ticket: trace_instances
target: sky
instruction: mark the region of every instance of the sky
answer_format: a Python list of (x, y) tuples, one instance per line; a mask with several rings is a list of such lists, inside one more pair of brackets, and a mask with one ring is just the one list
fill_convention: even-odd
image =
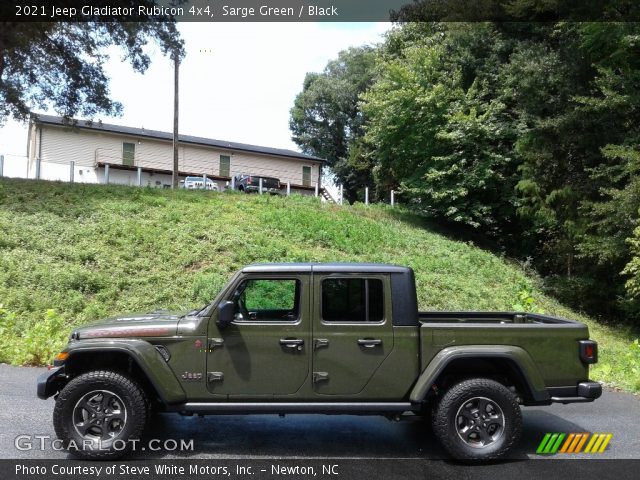
[[(336, 58), (339, 52), (352, 46), (382, 42), (384, 32), (391, 28), (390, 23), (180, 23), (179, 29), (185, 41), (186, 56), (180, 67), (180, 133), (184, 134), (271, 147), (299, 150), (292, 140), (288, 125), (290, 109), (297, 94), (301, 91), (306, 72), (322, 71), (329, 60)], [(156, 46), (150, 46), (151, 66), (144, 74), (135, 73), (130, 64), (122, 61), (122, 51), (114, 47), (109, 52), (111, 57), (105, 68), (110, 81), (111, 97), (124, 105), (123, 117), (97, 116), (102, 122), (171, 132), (173, 128), (173, 66), (171, 61), (162, 55)], [(26, 153), (27, 126), (9, 120), (0, 131), (0, 154), (23, 157)]]

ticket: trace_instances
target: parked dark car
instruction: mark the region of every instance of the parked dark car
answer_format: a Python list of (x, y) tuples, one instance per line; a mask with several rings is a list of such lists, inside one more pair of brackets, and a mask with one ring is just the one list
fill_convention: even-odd
[(235, 183), (235, 189), (242, 192), (249, 193), (259, 192), (260, 186), (260, 180), (262, 180), (262, 191), (266, 193), (279, 194), (281, 189), (281, 184), (279, 178), (254, 175), (250, 174), (239, 174), (234, 177)]

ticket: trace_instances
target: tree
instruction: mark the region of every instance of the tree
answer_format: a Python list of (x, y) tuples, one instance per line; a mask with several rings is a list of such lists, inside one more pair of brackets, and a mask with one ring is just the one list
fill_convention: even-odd
[(302, 91), (297, 96), (290, 113), (290, 127), (293, 141), (305, 152), (325, 159), (329, 167), (345, 188), (345, 197), (350, 201), (355, 200), (365, 185), (370, 184), (371, 172), (366, 160), (360, 153), (361, 149), (358, 140), (363, 134), (362, 130), (365, 119), (358, 105), (360, 95), (370, 86), (374, 77), (375, 51), (373, 47), (365, 46), (340, 52), (338, 58), (329, 62), (322, 73), (308, 73), (305, 78)]
[(489, 25), (440, 25), (408, 24), (391, 33), (384, 47), (377, 80), (364, 96), (362, 108), (367, 118), (365, 139), (377, 157), (376, 182), (389, 184), (400, 191), (403, 199), (430, 216), (465, 228), (469, 227), (503, 241), (507, 238), (506, 229), (515, 218), (516, 205), (515, 180), (517, 165), (512, 149), (516, 136), (516, 129), (506, 105), (501, 101), (497, 81), (504, 45), (499, 34)]
[(45, 109), (50, 106), (58, 113), (68, 118), (79, 115), (91, 118), (97, 114), (117, 115), (122, 113), (122, 105), (109, 97), (108, 79), (104, 71), (104, 65), (108, 58), (106, 48), (112, 45), (120, 46), (123, 51), (123, 59), (129, 60), (136, 71), (144, 72), (150, 64), (150, 58), (144, 51), (144, 46), (150, 41), (156, 41), (164, 54), (184, 55), (183, 44), (174, 22), (92, 22), (0, 23), (0, 125), (10, 117), (22, 121), (26, 120), (33, 108)]
[[(631, 248), (632, 258), (626, 266), (623, 274), (627, 275), (630, 277), (625, 284), (630, 297), (636, 300), (640, 300), (640, 227), (636, 227), (634, 234), (628, 241)], [(640, 211), (638, 213), (640, 216)]]
[(416, 203), (420, 202), (419, 190), (424, 183), (424, 176), (432, 164), (432, 157), (441, 154), (437, 134), (444, 124), (450, 104), (460, 95), (460, 71), (445, 72), (443, 66), (445, 53), (443, 48), (411, 46), (404, 51), (402, 56), (385, 62), (380, 67), (380, 74), (376, 82), (363, 97), (362, 110), (368, 119), (365, 140), (376, 153), (377, 164), (376, 181), (392, 186), (402, 186), (403, 191)]
[[(538, 64), (538, 68), (514, 71), (512, 75), (527, 101), (519, 101), (519, 111), (529, 128), (516, 144), (523, 161), (519, 186), (523, 204), (519, 211), (532, 221), (538, 244), (535, 250), (536, 264), (543, 274), (552, 276), (554, 289), (565, 299), (586, 310), (609, 317), (626, 315), (630, 311), (640, 311), (625, 295), (622, 270), (631, 257), (626, 239), (631, 236), (638, 221), (637, 211), (640, 206), (638, 181), (639, 109), (640, 104), (637, 50), (638, 25), (631, 23), (587, 23), (558, 25), (550, 35), (535, 45), (538, 54), (529, 50), (519, 63), (520, 67)], [(533, 81), (531, 89), (522, 88)]]

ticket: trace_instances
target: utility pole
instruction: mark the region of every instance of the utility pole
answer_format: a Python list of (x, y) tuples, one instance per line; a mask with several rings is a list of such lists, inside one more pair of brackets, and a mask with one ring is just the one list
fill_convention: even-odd
[(174, 111), (173, 134), (173, 161), (172, 184), (172, 188), (174, 189), (178, 188), (179, 182), (179, 175), (178, 136), (179, 103), (179, 54), (177, 50), (173, 52), (174, 68)]

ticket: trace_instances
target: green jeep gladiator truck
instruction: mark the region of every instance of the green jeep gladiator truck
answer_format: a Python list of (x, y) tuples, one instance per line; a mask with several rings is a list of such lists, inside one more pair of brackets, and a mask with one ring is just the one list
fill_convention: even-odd
[(422, 415), (431, 419), (435, 435), (453, 458), (469, 461), (495, 459), (505, 455), (520, 439), (522, 424), (520, 406), (592, 401), (601, 395), (601, 384), (589, 380), (589, 365), (597, 361), (597, 343), (589, 340), (588, 327), (578, 322), (531, 313), (455, 312), (418, 312), (414, 273), (408, 267), (372, 264), (299, 264), (250, 265), (238, 272), (207, 307), (182, 314), (159, 312), (118, 317), (72, 331), (68, 345), (56, 357), (53, 368), (39, 377), (36, 392), (41, 399), (56, 397), (53, 420), (56, 433), (71, 452), (85, 458), (113, 458), (125, 454), (132, 439), (139, 439), (152, 412), (160, 411), (193, 414), (311, 413), (401, 416)]

